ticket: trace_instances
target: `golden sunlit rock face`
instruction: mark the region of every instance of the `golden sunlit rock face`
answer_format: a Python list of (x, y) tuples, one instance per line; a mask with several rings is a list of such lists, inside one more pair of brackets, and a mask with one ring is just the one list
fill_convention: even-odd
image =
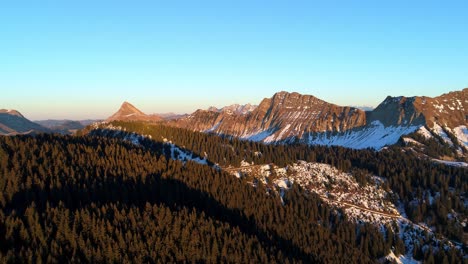
[(277, 140), (281, 140), (293, 136), (297, 136), (301, 137), (304, 133), (313, 132), (323, 132), (328, 131), (339, 132), (366, 125), (366, 117), (364, 111), (356, 108), (338, 106), (324, 101), (310, 95), (302, 95), (298, 93), (279, 92), (270, 98), (265, 98), (256, 108), (251, 111), (241, 113), (237, 113), (232, 111), (220, 111), (198, 110), (191, 115), (172, 123), (176, 126), (188, 128), (193, 130), (214, 132), (220, 134), (226, 134), (244, 138), (268, 131), (270, 136)]
[(266, 98), (255, 108), (250, 106), (248, 111), (241, 112), (237, 111), (212, 109), (204, 110), (198, 110), (189, 116), (170, 122), (170, 124), (179, 127), (187, 128), (192, 130), (210, 132), (266, 142), (276, 142), (296, 138), (300, 140), (306, 139), (311, 133), (321, 133), (325, 132), (338, 133), (344, 132), (354, 129), (364, 129), (374, 127), (376, 122), (386, 127), (412, 127), (416, 128), (425, 125), (430, 128), (434, 128), (434, 123), (451, 129), (468, 124), (468, 88), (461, 91), (452, 92), (433, 98), (424, 96), (412, 97), (394, 97), (388, 96), (375, 110), (366, 112), (357, 108), (332, 104), (310, 95), (302, 95), (298, 93), (279, 92), (270, 98)]

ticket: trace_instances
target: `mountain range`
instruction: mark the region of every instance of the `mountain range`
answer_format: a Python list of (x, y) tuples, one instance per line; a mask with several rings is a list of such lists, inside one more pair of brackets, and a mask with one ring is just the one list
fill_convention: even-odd
[[(229, 231), (215, 232), (211, 234), (198, 233), (192, 228), (204, 223), (194, 219), (195, 214), (176, 219), (180, 210), (200, 212), (208, 217), (210, 223), (226, 223), (227, 230), (236, 230), (256, 239), (283, 262), (279, 249), (307, 263), (313, 263), (315, 258), (326, 263), (344, 262), (365, 263), (362, 258), (368, 258), (370, 263), (414, 263), (419, 260), (430, 263), (460, 263), (468, 258), (465, 253), (468, 241), (466, 209), (466, 170), (468, 166), (468, 88), (434, 97), (388, 97), (374, 109), (366, 111), (356, 107), (335, 105), (310, 95), (281, 91), (255, 105), (250, 104), (200, 109), (189, 115), (163, 114), (147, 114), (125, 101), (117, 112), (104, 121), (47, 120), (32, 122), (16, 110), (0, 110), (0, 135), (37, 134), (33, 137), (0, 137), (0, 160), (8, 185), (0, 196), (0, 215), (6, 215), (5, 230), (15, 230), (11, 227), (18, 224), (21, 228), (2, 241), (11, 252), (24, 250), (24, 245), (46, 252), (50, 246), (40, 241), (57, 241), (57, 245), (72, 245), (77, 238), (82, 241), (74, 246), (88, 249), (111, 246), (109, 258), (129, 252), (122, 235), (157, 246), (162, 237), (168, 241), (161, 245), (185, 243), (187, 247), (177, 251), (193, 253), (195, 242), (208, 241), (200, 256), (222, 252), (210, 243), (219, 233), (236, 234)], [(81, 215), (100, 215), (93, 230), (98, 230), (102, 223), (109, 223), (106, 229), (114, 231), (81, 232), (91, 221)], [(109, 219), (129, 219), (134, 217), (133, 212), (141, 212), (144, 218), (118, 227)], [(229, 242), (236, 246), (249, 244), (229, 236), (218, 242), (222, 249)], [(361, 254), (351, 260), (341, 251), (346, 248)], [(68, 209), (58, 214), (49, 208), (49, 204), (55, 204)], [(120, 203), (132, 210), (128, 215), (120, 215)], [(76, 234), (64, 235), (76, 229), (66, 223), (79, 223)], [(78, 136), (44, 135), (40, 133), (78, 134)], [(156, 231), (162, 226), (174, 234)], [(321, 242), (339, 246), (335, 248), (324, 247)], [(140, 238), (154, 233), (151, 241)], [(47, 223), (54, 223), (57, 229), (47, 228)], [(255, 254), (250, 252), (243, 259), (251, 259)], [(15, 210), (22, 212), (20, 224)], [(104, 205), (98, 209), (89, 202)], [(204, 230), (215, 230), (210, 224)], [(148, 223), (159, 224), (149, 229)], [(182, 232), (180, 226), (191, 227)], [(157, 248), (150, 252), (166, 252)], [(159, 212), (153, 219), (147, 217)], [(100, 232), (100, 239), (93, 238)]]
[[(246, 140), (270, 143), (299, 143), (311, 145), (339, 146), (357, 149), (371, 148), (378, 150), (390, 145), (399, 144), (406, 146), (410, 146), (412, 150), (427, 154), (427, 143), (415, 140), (413, 135), (420, 135), (426, 140), (433, 140), (438, 144), (445, 145), (452, 149), (452, 154), (437, 155), (432, 157), (453, 160), (467, 161), (468, 155), (468, 87), (460, 91), (455, 91), (435, 97), (420, 96), (410, 97), (399, 96), (395, 97), (389, 96), (373, 110), (365, 111), (355, 107), (335, 105), (310, 95), (304, 95), (293, 92), (278, 92), (270, 98), (265, 98), (257, 105), (241, 105), (237, 104), (220, 108), (211, 107), (205, 110), (200, 109), (191, 114), (179, 118), (165, 119), (161, 117), (154, 119), (150, 116), (143, 113), (128, 103), (124, 103), (119, 111), (107, 120), (148, 120), (162, 122), (168, 125), (195, 131), (235, 137)], [(130, 113), (125, 109), (134, 109)], [(115, 117), (120, 115), (121, 119)]]
[(335, 145), (358, 149), (367, 148), (381, 149), (383, 147), (397, 143), (402, 136), (418, 131), (431, 131), (425, 135), (445, 138), (448, 143), (459, 145), (465, 152), (468, 146), (467, 133), (468, 113), (468, 88), (461, 91), (452, 92), (433, 98), (424, 96), (418, 97), (388, 97), (372, 111), (364, 111), (357, 108), (332, 104), (310, 95), (303, 95), (296, 93), (281, 92), (277, 93), (270, 98), (265, 98), (257, 107), (249, 106), (249, 111), (242, 112), (234, 111), (215, 111), (211, 108), (207, 110), (198, 110), (188, 116), (167, 122), (171, 125), (192, 130), (236, 137), (249, 140), (271, 143), (290, 143), (297, 142), (315, 145)]
[[(401, 142), (401, 138), (416, 132), (427, 138), (442, 139), (444, 143), (457, 147), (457, 151), (465, 155), (468, 151), (468, 87), (460, 91), (455, 91), (435, 97), (418, 96), (412, 97), (395, 97), (389, 96), (372, 111), (365, 111), (355, 107), (335, 105), (310, 95), (304, 95), (293, 92), (278, 92), (270, 98), (265, 98), (257, 105), (232, 105), (221, 108), (211, 107), (205, 110), (200, 109), (188, 115), (163, 114), (146, 114), (128, 102), (124, 102), (116, 113), (105, 120), (105, 122), (120, 121), (138, 121), (163, 122), (168, 125), (203, 132), (268, 143), (303, 143), (311, 145), (328, 145), (342, 146), (356, 149), (371, 148), (378, 149)], [(41, 122), (42, 126), (30, 121), (15, 110), (0, 110), (0, 134), (6, 135), (36, 132), (67, 131), (82, 128), (78, 123), (60, 123), (66, 127), (50, 126), (50, 122)]]

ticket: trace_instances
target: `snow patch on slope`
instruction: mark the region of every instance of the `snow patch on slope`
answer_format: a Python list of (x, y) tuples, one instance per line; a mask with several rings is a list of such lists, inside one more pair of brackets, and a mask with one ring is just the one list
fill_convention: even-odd
[(434, 123), (433, 129), (434, 133), (440, 136), (444, 141), (445, 142), (451, 146), (453, 146), (453, 143), (443, 129), (443, 128), (436, 123)]
[(441, 163), (449, 166), (462, 167), (468, 168), (468, 163), (464, 162), (448, 161), (438, 159), (434, 159), (432, 160), (438, 163)]
[(101, 133), (103, 133), (107, 136), (115, 137), (120, 138), (125, 141), (132, 143), (133, 145), (140, 146), (142, 141), (145, 139), (152, 139), (151, 135), (144, 135), (133, 132), (127, 132), (126, 129), (119, 126), (114, 126), (110, 124), (104, 122), (102, 123), (93, 123), (92, 125), (93, 129), (98, 130), (96, 129), (101, 129)]
[(174, 160), (179, 160), (184, 162), (184, 165), (186, 161), (192, 161), (198, 163), (202, 165), (208, 165), (207, 161), (207, 157), (201, 158), (195, 155), (191, 152), (180, 148), (176, 145), (166, 139), (164, 139), (164, 144), (170, 145), (171, 149), (171, 158)]
[(386, 127), (379, 121), (373, 121), (369, 127), (348, 131), (343, 133), (333, 134), (328, 133), (310, 134), (308, 138), (306, 138), (306, 142), (311, 145), (342, 146), (357, 149), (373, 148), (374, 149), (379, 150), (388, 145), (395, 144), (399, 139), (403, 135), (409, 134), (417, 130), (420, 126), (394, 126)]
[(259, 142), (264, 140), (268, 137), (272, 135), (272, 132), (268, 131), (261, 131), (254, 133), (246, 134), (240, 137), (242, 139), (248, 140), (251, 141)]
[[(397, 257), (392, 250), (389, 255), (388, 255), (383, 259), (390, 261), (391, 263), (404, 264), (418, 264), (422, 262), (417, 261), (412, 258), (412, 256), (408, 255), (405, 256), (405, 255)], [(384, 263), (384, 261), (381, 262)]]
[(220, 121), (211, 128), (205, 131), (206, 132), (208, 133), (211, 132), (215, 131), (217, 129), (219, 129), (217, 128), (221, 125), (221, 121)]
[(421, 126), (418, 130), (417, 133), (421, 135), (426, 139), (429, 139), (433, 137), (431, 133), (425, 126)]
[(284, 189), (289, 189), (291, 186), (291, 184), (287, 178), (283, 178), (279, 179), (274, 182), (276, 186), (277, 186)]
[(402, 255), (397, 257), (393, 251), (390, 251), (390, 254), (389, 254), (385, 257), (382, 259), (378, 261), (381, 263), (387, 263), (386, 261), (391, 262), (389, 263), (404, 264), (419, 264), (422, 262), (418, 261), (416, 261), (413, 257), (411, 252), (411, 254), (409, 253), (406, 255)]
[(406, 145), (411, 144), (419, 146), (424, 146), (423, 144), (411, 138), (405, 138), (407, 137), (403, 138), (403, 142), (404, 141)]
[(465, 146), (465, 148), (468, 148), (468, 130), (467, 126), (462, 125), (453, 129), (453, 132), (456, 137), (461, 144)]

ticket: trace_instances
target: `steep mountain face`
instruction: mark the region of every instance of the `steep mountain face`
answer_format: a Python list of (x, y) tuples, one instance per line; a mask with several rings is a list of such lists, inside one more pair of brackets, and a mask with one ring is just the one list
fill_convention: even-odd
[(468, 137), (466, 125), (468, 121), (468, 88), (461, 91), (452, 92), (435, 98), (427, 97), (388, 97), (375, 109), (367, 112), (353, 107), (342, 107), (324, 101), (310, 95), (303, 95), (296, 93), (281, 92), (277, 93), (271, 98), (266, 98), (256, 108), (250, 107), (248, 111), (242, 111), (247, 107), (236, 105), (219, 109), (212, 107), (207, 110), (199, 110), (188, 116), (169, 123), (174, 126), (186, 128), (193, 130), (233, 136), (254, 141), (275, 142), (300, 142), (313, 145), (333, 145), (349, 147), (357, 149), (368, 148), (380, 149), (385, 146), (395, 144), (403, 136), (417, 131), (422, 127), (426, 127), (435, 134), (449, 140), (451, 135), (459, 141), (457, 145), (468, 147)]
[[(342, 133), (311, 133), (305, 137), (301, 137), (300, 141), (309, 144), (332, 145), (349, 147), (357, 149), (368, 148), (380, 149), (386, 146), (397, 143), (401, 138), (414, 132), (422, 135), (428, 139), (432, 138), (441, 144), (448, 144), (458, 158), (464, 160), (468, 154), (468, 131), (467, 127), (468, 119), (468, 87), (463, 90), (452, 92), (433, 98), (424, 96), (418, 97), (392, 97), (388, 96), (379, 106), (372, 111), (366, 112), (367, 125), (363, 127), (358, 128)], [(428, 148), (420, 142), (416, 142), (423, 149)], [(406, 143), (415, 141), (403, 138)]]
[(280, 92), (275, 94), (272, 98), (266, 98), (256, 108), (250, 105), (242, 106), (236, 105), (223, 108), (220, 110), (212, 108), (208, 110), (198, 110), (188, 117), (172, 122), (173, 125), (199, 131), (203, 131), (229, 135), (251, 140), (271, 142), (284, 140), (292, 137), (301, 136), (308, 132), (339, 131), (345, 131), (357, 127), (365, 125), (366, 121), (365, 112), (356, 108), (348, 107), (343, 107), (328, 103), (313, 96), (294, 93)]
[(144, 113), (131, 104), (127, 102), (124, 102), (118, 111), (106, 120), (106, 122), (117, 121), (115, 120), (124, 121), (159, 121), (163, 120), (162, 118), (156, 115), (148, 115)]
[(1, 109), (0, 112), (0, 135), (8, 135), (23, 134), (37, 132), (50, 132), (47, 128), (41, 126), (31, 121), (26, 118), (19, 112), (15, 110), (11, 110)]
[(108, 122), (115, 120), (130, 121), (160, 121), (165, 120), (169, 125), (193, 130), (231, 136), (254, 141), (261, 141), (269, 143), (289, 143), (298, 142), (313, 145), (331, 145), (348, 147), (356, 149), (371, 148), (378, 149), (397, 143), (402, 137), (416, 132), (421, 133), (426, 137), (435, 137), (440, 143), (451, 145), (459, 157), (468, 156), (468, 88), (461, 91), (452, 92), (436, 97), (388, 97), (372, 111), (366, 111), (353, 107), (340, 106), (329, 103), (310, 95), (302, 95), (298, 93), (278, 92), (270, 98), (265, 98), (258, 106), (252, 105), (232, 105), (221, 108), (211, 107), (206, 110), (198, 110), (187, 116), (166, 118), (155, 115), (146, 115), (131, 104), (125, 102), (117, 113), (106, 120)]
[(424, 96), (420, 97), (388, 97), (373, 111), (369, 115), (369, 124), (373, 121), (378, 120), (386, 126), (411, 124), (420, 125), (426, 125), (431, 128), (436, 124), (445, 127), (454, 128), (468, 123), (468, 88), (463, 89), (465, 90), (452, 92), (433, 98)]
[[(425, 138), (428, 139), (434, 138), (442, 143), (454, 147), (463, 156), (468, 153), (468, 131), (467, 127), (468, 121), (468, 88), (463, 89), (465, 90), (452, 92), (433, 98), (429, 97), (388, 97), (373, 111), (368, 114), (368, 123), (380, 122), (386, 127), (407, 127), (412, 128)], [(414, 143), (414, 141), (404, 138), (404, 141)], [(416, 142), (417, 145), (422, 142)], [(401, 135), (409, 134), (408, 132)]]
[(388, 96), (377, 108), (372, 111), (368, 113), (368, 123), (372, 123), (374, 121), (378, 121), (382, 123), (385, 127), (394, 126), (399, 126), (406, 125), (410, 124), (421, 125), (425, 124), (425, 118), (422, 112), (416, 107), (415, 102), (420, 101), (420, 97), (412, 97), (408, 98), (404, 97), (394, 97)]

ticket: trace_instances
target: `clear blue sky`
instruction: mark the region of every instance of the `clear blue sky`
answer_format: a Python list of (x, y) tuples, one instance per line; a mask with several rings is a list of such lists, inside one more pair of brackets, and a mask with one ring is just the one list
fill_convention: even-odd
[(0, 10), (0, 108), (15, 108), (31, 119), (62, 118), (102, 118), (111, 115), (125, 99), (148, 113), (165, 112), (191, 112), (196, 109), (235, 103), (259, 103), (261, 99), (282, 90), (311, 94), (333, 103), (345, 105), (376, 105), (388, 95), (424, 95), (433, 96), (468, 87), (468, 1), (223, 1), (106, 1), (102, 0), (58, 1), (18, 1), (2, 1)]

